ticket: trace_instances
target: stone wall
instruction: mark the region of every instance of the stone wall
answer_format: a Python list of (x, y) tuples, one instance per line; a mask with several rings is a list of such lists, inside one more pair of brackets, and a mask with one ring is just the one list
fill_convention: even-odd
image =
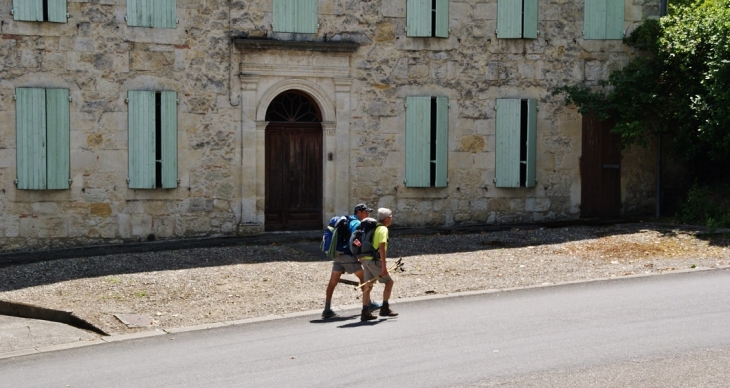
[[(322, 101), (331, 101), (334, 121), (325, 124), (328, 150), (337, 156), (325, 175), (325, 220), (333, 213), (350, 212), (353, 204), (364, 201), (375, 207), (392, 207), (401, 226), (523, 222), (579, 218), (580, 211), (581, 116), (549, 92), (555, 87), (578, 82), (593, 84), (627, 63), (634, 53), (618, 40), (592, 41), (582, 40), (583, 2), (562, 0), (539, 1), (539, 39), (496, 39), (496, 0), (451, 0), (449, 38), (406, 38), (406, 0), (319, 0), (319, 30), (317, 34), (285, 34), (272, 32), (272, 1), (177, 0), (178, 24), (176, 29), (129, 27), (125, 23), (126, 3), (122, 0), (68, 0), (69, 22), (65, 24), (12, 21), (10, 1), (1, 2), (0, 76), (0, 240), (4, 250), (137, 240), (235, 234), (240, 229), (259, 231), (263, 221), (262, 134), (259, 100), (283, 80), (295, 78), (324, 94)], [(14, 89), (18, 87), (64, 87), (71, 91), (71, 189), (58, 191), (22, 191), (15, 189), (15, 116)], [(167, 190), (133, 190), (127, 188), (127, 90), (176, 90), (179, 100), (179, 188)], [(447, 188), (405, 188), (405, 99), (416, 94), (449, 97), (449, 183)], [(494, 187), (496, 98), (533, 98), (538, 100), (537, 188), (510, 189)], [(360, 48), (345, 57), (342, 77), (319, 73), (315, 66), (340, 55), (320, 58), (323, 54), (279, 51), (263, 52), (272, 64), (292, 64), (314, 58), (304, 76), (250, 71), (256, 55), (235, 48), (230, 37), (270, 39), (359, 42)], [(625, 213), (640, 212), (653, 207), (653, 155), (642, 149), (625, 150), (622, 171), (622, 201)], [(625, 27), (629, 32), (645, 18), (658, 15), (659, 1), (625, 0)]]

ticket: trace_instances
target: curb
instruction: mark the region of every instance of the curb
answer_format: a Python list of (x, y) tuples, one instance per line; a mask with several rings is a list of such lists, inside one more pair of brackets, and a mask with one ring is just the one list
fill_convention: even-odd
[[(130, 334), (110, 335), (91, 341), (82, 341), (66, 344), (54, 345), (0, 354), (0, 360), (47, 352), (122, 341), (161, 336), (180, 333), (199, 331), (224, 327), (244, 325), (284, 319), (320, 315), (321, 309), (249, 318), (239, 320), (218, 322), (177, 328), (161, 329)], [(524, 290), (538, 289), (583, 284), (670, 275), (699, 272), (730, 270), (730, 264), (711, 268), (698, 268), (677, 270), (644, 274), (639, 274), (613, 277), (571, 281), (520, 287), (467, 291), (402, 298), (396, 299), (395, 304), (417, 302), (460, 297), (464, 297), (488, 294), (494, 294)], [(337, 307), (337, 311), (359, 310), (362, 304), (351, 304)], [(0, 305), (9, 303), (0, 301)], [(60, 312), (71, 315), (69, 312)], [(45, 310), (49, 309), (35, 308)]]

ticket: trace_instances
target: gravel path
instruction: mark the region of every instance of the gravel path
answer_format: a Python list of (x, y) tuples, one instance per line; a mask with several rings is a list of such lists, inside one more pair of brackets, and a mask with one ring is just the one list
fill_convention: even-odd
[[(101, 256), (58, 260), (0, 268), (0, 299), (71, 311), (109, 334), (123, 334), (154, 329), (166, 329), (293, 312), (321, 309), (331, 266), (324, 256), (296, 250), (284, 242), (270, 245), (249, 245)], [(695, 268), (710, 268), (730, 265), (730, 234), (700, 234), (692, 230), (642, 224), (626, 224), (613, 226), (528, 229), (514, 229), (500, 232), (420, 236), (398, 235), (391, 238), (389, 258), (403, 258), (407, 272), (394, 274), (393, 304), (397, 310), (397, 298), (475, 290), (502, 289)], [(359, 303), (359, 293), (352, 286), (340, 284), (335, 291), (333, 307)], [(121, 322), (114, 314), (135, 314), (148, 318), (148, 327), (131, 328)], [(374, 298), (381, 299), (382, 286), (375, 286)]]

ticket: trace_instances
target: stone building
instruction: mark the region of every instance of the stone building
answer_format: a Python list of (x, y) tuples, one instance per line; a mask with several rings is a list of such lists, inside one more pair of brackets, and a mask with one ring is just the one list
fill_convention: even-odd
[(605, 125), (583, 117), (550, 92), (555, 87), (576, 83), (595, 84), (626, 64), (634, 54), (620, 39), (647, 18), (659, 15), (660, 0), (423, 0), (0, 0), (0, 242), (5, 250), (127, 241), (257, 233), (267, 230), (318, 229), (334, 214), (349, 213), (356, 202), (393, 209), (399, 226), (532, 222), (648, 212), (653, 208), (655, 151), (640, 149), (619, 150)]

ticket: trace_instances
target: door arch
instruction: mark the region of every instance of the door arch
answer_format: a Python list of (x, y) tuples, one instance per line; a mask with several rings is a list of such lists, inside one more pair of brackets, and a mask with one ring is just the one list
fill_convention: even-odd
[(266, 231), (322, 229), (323, 179), (323, 145), (322, 116), (318, 106), (310, 96), (303, 92), (295, 90), (288, 90), (276, 96), (267, 107), (265, 119), (268, 123), (265, 129), (265, 218), (264, 227)]

